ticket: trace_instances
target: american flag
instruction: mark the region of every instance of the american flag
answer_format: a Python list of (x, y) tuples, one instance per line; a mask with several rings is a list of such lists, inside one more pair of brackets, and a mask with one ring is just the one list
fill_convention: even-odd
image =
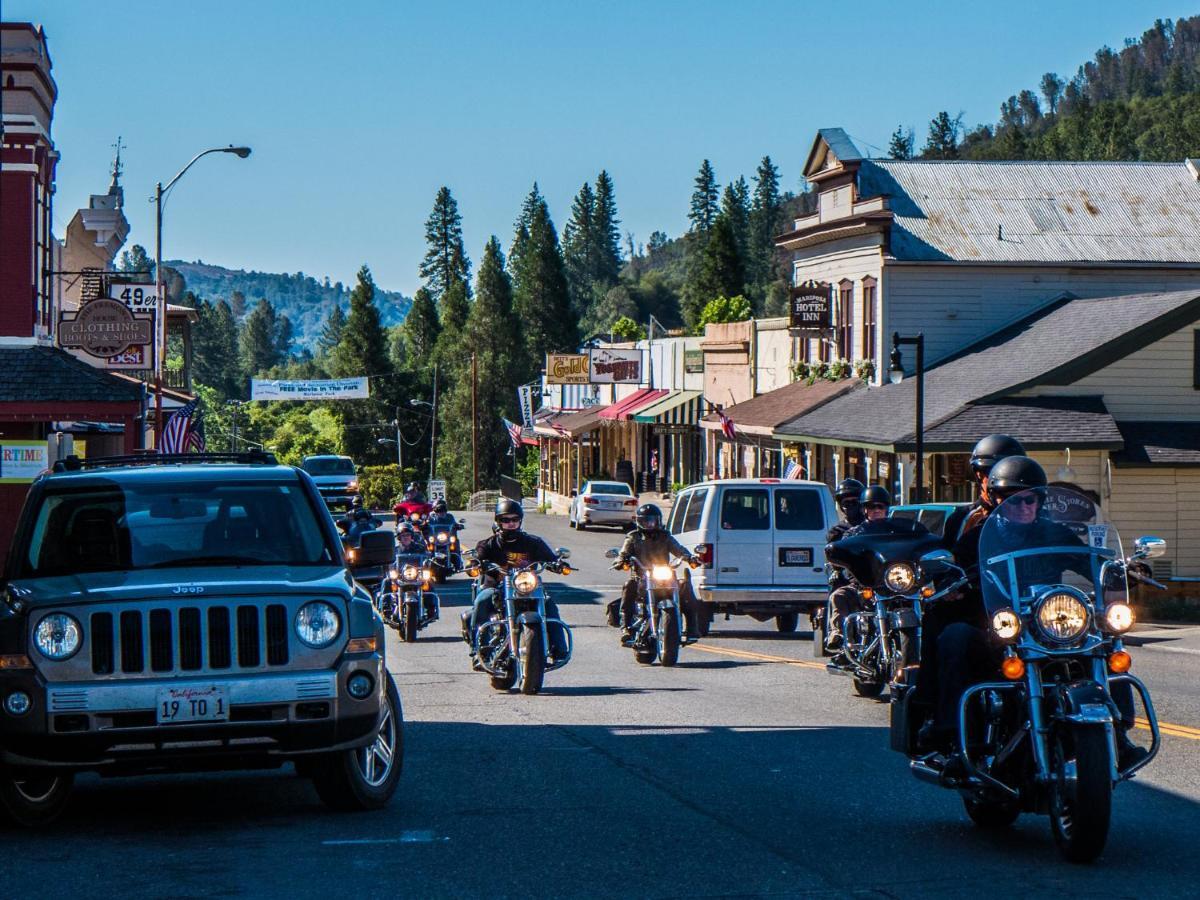
[(522, 426), (505, 418), (501, 418), (508, 433), (514, 449), (519, 449), (522, 444)]
[(728, 440), (734, 440), (737, 434), (735, 424), (731, 418), (722, 410), (718, 408), (718, 414), (722, 432)]
[(551, 421), (549, 425), (556, 433), (565, 438), (569, 438), (570, 434), (568, 430), (556, 421)]
[(803, 474), (802, 468), (795, 459), (788, 458), (782, 476), (784, 479), (795, 480), (801, 479)]
[(160, 452), (167, 454), (177, 454), (189, 452), (190, 450), (203, 451), (205, 443), (198, 397), (176, 410), (167, 420), (163, 429)]

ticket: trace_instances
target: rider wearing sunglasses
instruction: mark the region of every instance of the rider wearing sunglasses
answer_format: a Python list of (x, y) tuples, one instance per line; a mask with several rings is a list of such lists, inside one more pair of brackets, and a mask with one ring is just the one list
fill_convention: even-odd
[[(838, 569), (830, 577), (831, 586), (836, 580), (840, 583), (830, 595), (830, 620), (826, 647), (830, 650), (838, 650), (844, 642), (843, 626), (847, 615), (866, 609), (858, 589)], [(830, 542), (857, 535), (869, 529), (872, 523), (886, 520), (891, 503), (890, 493), (881, 484), (862, 488), (855, 505), (862, 518), (855, 526), (839, 531), (835, 537), (831, 537)], [(830, 535), (834, 535), (834, 529), (830, 529)]]

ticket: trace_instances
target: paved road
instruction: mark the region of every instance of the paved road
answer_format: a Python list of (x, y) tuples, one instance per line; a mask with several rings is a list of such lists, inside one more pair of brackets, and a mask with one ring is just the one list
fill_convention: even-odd
[[(1149, 682), (1164, 718), (1180, 726), (1150, 771), (1118, 792), (1108, 852), (1091, 868), (1060, 862), (1043, 819), (1028, 817), (1004, 835), (985, 835), (970, 826), (955, 795), (913, 781), (902, 758), (887, 750), (885, 705), (853, 696), (848, 681), (828, 676), (811, 657), (806, 634), (783, 638), (771, 626), (735, 619), (683, 654), (678, 669), (640, 668), (603, 623), (603, 605), (618, 583), (601, 552), (619, 541), (616, 533), (570, 533), (563, 519), (530, 516), (530, 529), (573, 549), (577, 570), (555, 593), (577, 636), (576, 659), (548, 677), (541, 696), (499, 695), (468, 669), (456, 620), (468, 597), (461, 577), (443, 590), (444, 618), (412, 645), (390, 644), (389, 654), (407, 713), (405, 772), (392, 806), (372, 814), (337, 815), (326, 812), (307, 783), (285, 772), (106, 780), (84, 778), (66, 819), (48, 834), (3, 833), (0, 897), (86, 894), (129, 897), (754, 896), (1084, 896), (1195, 896), (1200, 878), (1200, 688), (1200, 657), (1196, 630), (1147, 631), (1133, 668)], [(467, 537), (485, 535), (484, 518), (471, 515)]]

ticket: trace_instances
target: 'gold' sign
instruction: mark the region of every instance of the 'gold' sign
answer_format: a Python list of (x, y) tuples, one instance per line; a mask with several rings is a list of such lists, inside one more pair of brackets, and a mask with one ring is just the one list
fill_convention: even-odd
[(546, 354), (546, 383), (551, 384), (586, 384), (590, 382), (589, 365), (589, 358), (587, 354)]

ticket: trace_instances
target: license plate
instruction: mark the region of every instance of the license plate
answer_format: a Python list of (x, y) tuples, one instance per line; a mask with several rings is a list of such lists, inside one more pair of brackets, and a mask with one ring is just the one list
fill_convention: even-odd
[(813, 550), (809, 547), (804, 548), (780, 548), (779, 553), (779, 566), (812, 566)]
[(607, 502), (603, 502), (601, 505), (603, 509), (610, 510), (618, 510), (623, 508), (623, 503), (619, 502), (614, 502), (611, 501)]
[(157, 692), (157, 720), (159, 724), (169, 724), (195, 722), (227, 721), (229, 712), (228, 687), (213, 685), (162, 687)]

